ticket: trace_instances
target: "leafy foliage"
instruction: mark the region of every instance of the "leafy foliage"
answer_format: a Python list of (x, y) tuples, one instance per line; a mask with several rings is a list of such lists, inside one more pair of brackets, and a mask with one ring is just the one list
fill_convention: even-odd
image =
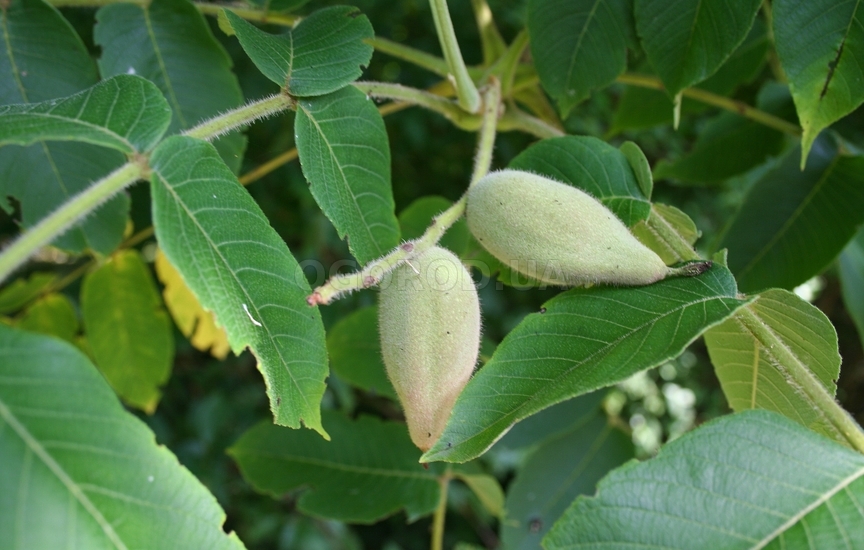
[[(533, 0), (521, 3), (363, 2), (361, 8), (304, 0), (255, 0), (227, 5), (185, 0), (120, 1), (0, 0), (0, 383), (0, 548), (84, 547), (140, 548), (261, 548), (416, 548), (462, 548), (611, 547), (858, 547), (862, 528), (861, 334), (864, 330), (862, 67), (864, 49), (859, 0), (761, 1)], [(468, 229), (467, 188), (500, 166), (540, 174), (591, 193), (657, 254), (672, 276), (652, 285), (549, 288), (497, 260)], [(403, 418), (415, 395), (396, 395), (382, 365), (375, 288), (395, 268), (409, 284), (421, 284), (418, 257), (438, 245), (451, 249), (472, 272), (482, 307), (481, 363), (452, 410), (442, 437), (423, 455), (411, 444)], [(571, 236), (550, 220), (541, 188), (523, 190), (537, 210), (522, 221), (540, 243), (547, 235), (563, 255), (584, 248), (597, 224)], [(445, 350), (430, 349), (423, 361), (447, 371)], [(403, 354), (419, 353), (411, 339), (397, 344)]]
[[(211, 145), (196, 139), (176, 136), (164, 141), (152, 154), (153, 177), (151, 186), (156, 234), (166, 256), (179, 271), (205, 308), (215, 312), (219, 325), (225, 328), (232, 349), (236, 354), (248, 346), (257, 357), (268, 386), (271, 408), (277, 423), (299, 428), (301, 421), (322, 433), (319, 405), (326, 375), (326, 351), (323, 346), (324, 333), (319, 314), (305, 305), (305, 296), (311, 292), (294, 258), (270, 226), (257, 205), (241, 187)], [(292, 333), (282, 333), (289, 325)]]
[(337, 6), (317, 11), (301, 21), (296, 27), (281, 35), (270, 35), (261, 31), (230, 11), (225, 12), (244, 49), (262, 73), (293, 96), (298, 97), (324, 95), (336, 91), (358, 78), (371, 57), (373, 48), (362, 41), (375, 35), (367, 17), (354, 8), (347, 6)]
[[(626, 544), (644, 542), (646, 533), (651, 544), (672, 548), (688, 548), (693, 545), (730, 548), (785, 547), (810, 544), (830, 546), (860, 531), (861, 510), (858, 504), (864, 491), (864, 460), (861, 455), (831, 442), (773, 413), (752, 411), (722, 418), (668, 445), (658, 457), (642, 464), (632, 463), (615, 471), (599, 483), (597, 498), (580, 497), (544, 541), (545, 548), (564, 548), (589, 540), (597, 548), (616, 548)], [(659, 508), (653, 495), (665, 495)], [(762, 497), (771, 493), (770, 505)]]
[(59, 547), (70, 543), (89, 548), (175, 547), (244, 548), (234, 534), (226, 535), (221, 526), (225, 516), (213, 497), (163, 446), (157, 446), (149, 429), (125, 410), (89, 360), (69, 344), (50, 338), (0, 326), (0, 340), (5, 358), (0, 388), (0, 456), (4, 465), (0, 483), (0, 547)]

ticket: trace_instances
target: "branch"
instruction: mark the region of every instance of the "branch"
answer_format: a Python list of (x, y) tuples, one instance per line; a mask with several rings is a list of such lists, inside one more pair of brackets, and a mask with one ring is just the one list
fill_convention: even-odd
[(406, 102), (415, 105), (421, 106), (440, 114), (452, 122), (459, 128), (470, 131), (476, 131), (480, 126), (483, 120), (480, 116), (468, 113), (451, 101), (443, 97), (421, 90), (393, 83), (379, 82), (355, 82), (354, 86), (371, 97), (378, 99), (388, 99)]
[(501, 106), (501, 90), (500, 81), (494, 77), (490, 77), (490, 82), (483, 95), (483, 117), (473, 171), (469, 186), (473, 185), (480, 179), (488, 173), (491, 166), (496, 133)]
[(27, 230), (0, 254), (0, 283), (41, 247), (51, 242), (115, 194), (144, 176), (146, 165), (142, 162), (128, 162), (110, 174), (99, 180), (64, 203), (56, 210)]
[[(711, 105), (715, 106), (740, 115), (782, 132), (798, 137), (802, 134), (802, 129), (798, 126), (771, 114), (748, 105), (745, 103), (698, 88), (688, 88), (682, 91), (683, 96)], [(633, 74), (622, 74), (616, 80), (620, 83), (664, 91), (665, 87), (660, 79), (654, 76)]]
[(285, 110), (295, 108), (296, 100), (284, 93), (280, 93), (261, 100), (256, 101), (202, 122), (196, 126), (183, 132), (184, 135), (209, 141), (216, 138), (237, 128), (245, 126), (255, 121)]

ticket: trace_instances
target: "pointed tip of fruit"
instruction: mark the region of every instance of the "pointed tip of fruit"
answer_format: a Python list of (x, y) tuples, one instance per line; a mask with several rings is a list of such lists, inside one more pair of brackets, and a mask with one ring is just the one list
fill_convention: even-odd
[(709, 270), (713, 266), (713, 262), (705, 260), (706, 261), (698, 261), (690, 262), (679, 267), (669, 268), (667, 275), (667, 277), (694, 277), (702, 274)]

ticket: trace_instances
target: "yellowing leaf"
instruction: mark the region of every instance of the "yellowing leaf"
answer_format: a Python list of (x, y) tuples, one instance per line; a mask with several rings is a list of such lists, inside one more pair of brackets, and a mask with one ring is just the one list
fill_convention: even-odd
[(179, 273), (159, 249), (155, 259), (155, 268), (158, 277), (165, 287), (163, 293), (165, 303), (179, 329), (190, 341), (195, 348), (202, 351), (209, 351), (215, 358), (223, 360), (231, 350), (224, 330), (216, 325), (213, 314), (202, 307), (195, 296), (187, 286)]

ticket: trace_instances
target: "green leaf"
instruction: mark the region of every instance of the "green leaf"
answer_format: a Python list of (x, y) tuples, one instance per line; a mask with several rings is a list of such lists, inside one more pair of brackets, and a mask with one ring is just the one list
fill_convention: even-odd
[[(239, 106), (244, 102), (236, 76), (231, 72), (231, 59), (213, 36), (205, 19), (188, 0), (153, 0), (146, 5), (116, 4), (101, 7), (96, 15), (97, 23), (94, 30), (94, 40), (101, 48), (99, 67), (103, 77), (122, 74), (137, 74), (155, 83), (167, 99), (173, 114), (168, 133), (172, 134), (192, 127), (202, 121)], [(245, 147), (245, 137), (235, 131), (220, 138), (215, 144), (226, 163), (236, 172), (241, 164)]]
[(599, 390), (551, 406), (517, 423), (491, 448), (489, 452), (500, 451), (528, 450), (532, 451), (545, 442), (562, 437), (571, 431), (577, 426), (588, 422), (597, 412), (601, 407), (603, 399), (608, 392)]
[(244, 547), (237, 537), (222, 530), (225, 515), (214, 498), (165, 446), (156, 444), (154, 435), (142, 422), (126, 411), (90, 361), (71, 345), (56, 339), (0, 326), (0, 348), (4, 357), (0, 389), (0, 504), (0, 548), (87, 548), (92, 550), (126, 548), (178, 548), (239, 549)]
[(556, 403), (620, 381), (635, 373), (676, 357), (705, 330), (722, 321), (747, 301), (738, 298), (734, 279), (726, 269), (716, 266), (699, 277), (668, 279), (648, 286), (631, 288), (601, 287), (570, 290), (547, 302), (539, 312), (527, 316), (498, 346), (491, 360), (473, 377), (457, 400), (447, 427), (439, 440), (423, 457), (424, 461), (462, 462), (479, 456), (516, 422)]
[(699, 0), (674, 0), (670, 2), (657, 2), (649, 0), (634, 0), (634, 11), (637, 30), (648, 58), (663, 82), (669, 95), (673, 97), (682, 90), (706, 79), (715, 73), (747, 36), (752, 26), (761, 0), (741, 0), (733, 7), (722, 3), (706, 2)]
[(715, 420), (664, 446), (657, 457), (642, 463), (631, 462), (602, 479), (595, 498), (579, 497), (543, 541), (546, 550), (577, 547), (588, 543), (597, 550), (627, 547), (752, 549), (759, 548), (851, 548), (864, 538), (862, 505), (864, 498), (864, 456), (830, 441), (772, 412), (748, 411)]
[(646, 199), (650, 199), (653, 192), (653, 177), (649, 161), (640, 147), (635, 143), (631, 141), (626, 141), (618, 148), (627, 160), (635, 176), (640, 189)]
[[(724, 96), (728, 96), (741, 85), (752, 81), (759, 75), (765, 63), (769, 44), (766, 26), (758, 17), (746, 38), (714, 75), (700, 83), (698, 88)], [(623, 130), (634, 129), (643, 129), (673, 122), (673, 102), (665, 92), (648, 88), (629, 86), (625, 90), (620, 99), (608, 134), (615, 135)], [(684, 97), (682, 101), (682, 113), (700, 113), (709, 107), (701, 102)], [(641, 70), (649, 72), (646, 66)]]
[(864, 227), (858, 231), (854, 239), (850, 241), (844, 249), (839, 260), (839, 268), (844, 304), (849, 314), (857, 327), (860, 339), (864, 342)]
[(629, 13), (627, 2), (619, 0), (529, 0), (527, 8), (527, 28), (530, 36), (531, 53), (542, 85), (558, 104), (562, 117), (566, 117), (574, 106), (589, 96), (591, 91), (611, 84), (626, 68), (627, 32)]
[(233, 351), (238, 354), (248, 346), (259, 361), (258, 367), (264, 376), (271, 407), (276, 423), (298, 428), (302, 422), (326, 436), (320, 422), (319, 404), (324, 392), (327, 364), (324, 330), (319, 311), (308, 306), (305, 299), (312, 292), (304, 275), (282, 239), (273, 229), (259, 207), (220, 158), (212, 145), (194, 138), (176, 136), (165, 139), (151, 155), (153, 218), (156, 235), (163, 252), (180, 273), (203, 307), (215, 313), (219, 324), (225, 328)]
[(498, 518), (503, 517), (505, 496), (502, 488), (497, 479), (493, 476), (486, 474), (471, 473), (455, 471), (454, 477), (464, 482), (477, 497), (489, 513)]
[(593, 495), (598, 481), (611, 470), (634, 457), (634, 448), (629, 436), (610, 425), (602, 410), (594, 406), (588, 414), (580, 418), (569, 417), (571, 424), (569, 430), (546, 441), (532, 453), (518, 471), (515, 478), (509, 487), (505, 507), (506, 518), (501, 522), (501, 540), (504, 548), (532, 550), (540, 547), (540, 541), (575, 498), (580, 495)]
[(374, 37), (374, 31), (367, 17), (353, 6), (333, 6), (315, 12), (302, 20), (297, 26), (283, 34), (272, 35), (260, 30), (229, 10), (224, 11), (244, 50), (262, 73), (294, 97), (319, 96), (334, 92), (359, 78), (371, 59), (373, 48), (363, 41)]
[(26, 310), (15, 326), (21, 329), (57, 337), (74, 344), (80, 327), (76, 310), (69, 298), (62, 294), (52, 293), (37, 300)]
[(308, 432), (288, 430), (268, 423), (261, 423), (246, 432), (228, 452), (237, 462), (244, 477), (259, 491), (279, 497), (290, 491), (305, 488), (297, 503), (299, 510), (307, 514), (354, 523), (373, 523), (404, 509), (410, 521), (431, 513), (437, 505), (440, 495), (438, 479), (444, 469), (437, 465), (424, 469), (418, 462), (421, 453), (410, 441), (404, 423), (386, 422), (366, 415), (351, 421), (338, 412), (323, 411), (324, 422), (333, 439), (326, 442)]
[[(828, 420), (818, 406), (790, 382), (782, 361), (771, 350), (761, 345), (756, 337), (734, 316), (704, 333), (705, 341), (718, 378), (731, 408), (736, 411), (758, 408), (777, 412), (802, 425), (845, 444), (846, 439)], [(785, 290), (768, 290), (746, 307), (774, 332), (783, 344), (814, 376), (831, 396), (836, 395), (836, 380), (839, 376), (841, 359), (838, 351), (837, 336), (832, 324), (820, 310)]]
[[(434, 217), (452, 206), (453, 202), (443, 197), (431, 195), (419, 198), (414, 201), (399, 214), (398, 218), (401, 230), (402, 240), (412, 240), (422, 236), (431, 223)], [(450, 227), (437, 245), (449, 249), (457, 255), (461, 255), (466, 251), (470, 235), (464, 217)]]
[(150, 82), (140, 77), (128, 75), (118, 75), (77, 94), (65, 98), (37, 103), (0, 107), (0, 145), (12, 144), (25, 145), (48, 140), (81, 141), (115, 149), (125, 153), (144, 152), (153, 147), (165, 132), (171, 120), (171, 111), (160, 91)]
[(729, 249), (729, 268), (735, 275), (741, 290), (749, 293), (772, 287), (791, 289), (824, 270), (839, 254), (864, 220), (864, 157), (837, 156), (837, 147), (825, 137), (814, 142), (805, 170), (801, 171), (798, 162), (799, 148), (788, 153), (779, 166), (767, 174), (752, 187), (718, 247)]
[[(687, 183), (706, 184), (718, 183), (761, 164), (769, 157), (779, 155), (784, 147), (784, 134), (763, 124), (746, 119), (735, 113), (724, 112), (709, 121), (700, 133), (692, 150), (682, 158), (674, 162), (661, 160), (655, 168), (654, 177), (658, 179), (673, 179)], [(772, 114), (781, 111), (789, 96), (784, 89), (780, 91), (773, 87), (765, 87), (760, 94), (757, 107)]]
[(387, 253), (398, 245), (400, 237), (391, 184), (389, 144), (382, 117), (371, 100), (354, 87), (346, 87), (334, 93), (315, 98), (302, 99), (298, 103), (295, 124), (296, 143), (303, 172), (311, 187), (311, 192), (324, 213), (333, 223), (342, 239), (347, 237), (350, 251), (360, 263), (364, 264)]
[(151, 413), (156, 409), (160, 395), (159, 388), (169, 379), (174, 356), (173, 328), (150, 271), (137, 251), (127, 250), (117, 254), (85, 277), (81, 292), (81, 308), (87, 337), (95, 362), (113, 388), (127, 403)]
[(774, 33), (777, 52), (787, 77), (803, 129), (801, 162), (803, 166), (814, 140), (821, 131), (835, 121), (848, 114), (864, 102), (864, 7), (861, 0), (816, 0), (805, 2), (790, 0), (777, 0), (774, 4)]
[(525, 150), (510, 162), (509, 168), (530, 171), (579, 188), (591, 194), (611, 210), (628, 226), (648, 217), (650, 210), (650, 204), (642, 191), (627, 157), (618, 149), (596, 138), (580, 136), (567, 136), (542, 140)]
[[(692, 260), (695, 254), (685, 257), (678, 245), (682, 242), (688, 244), (691, 250), (701, 234), (690, 217), (678, 208), (660, 203), (652, 203), (650, 216), (647, 220), (641, 221), (631, 228), (632, 233), (644, 244), (657, 253), (668, 266), (679, 262)], [(678, 242), (669, 242), (673, 240)]]
[[(12, 0), (0, 13), (0, 104), (38, 103), (72, 95), (99, 82), (96, 67), (80, 38), (58, 11), (40, 0)], [(121, 165), (125, 160), (120, 153), (86, 143), (40, 143), (28, 147), (8, 146), (0, 148), (0, 207), (12, 214), (14, 206), (6, 197), (18, 198), (24, 228), (31, 227), (70, 198)], [(112, 252), (121, 241), (129, 207), (129, 198), (124, 194), (119, 194), (96, 210), (81, 223), (54, 241), (55, 246), (77, 253), (89, 248), (103, 254)]]
[(327, 348), (330, 359), (330, 368), (339, 378), (352, 385), (368, 392), (385, 396), (397, 402), (398, 398), (387, 376), (381, 353), (378, 330), (377, 307), (371, 306), (355, 311), (343, 318), (327, 332)]
[(18, 279), (0, 289), (0, 314), (14, 313), (43, 293), (58, 277), (52, 273), (41, 273), (37, 272), (30, 275), (28, 279)]

